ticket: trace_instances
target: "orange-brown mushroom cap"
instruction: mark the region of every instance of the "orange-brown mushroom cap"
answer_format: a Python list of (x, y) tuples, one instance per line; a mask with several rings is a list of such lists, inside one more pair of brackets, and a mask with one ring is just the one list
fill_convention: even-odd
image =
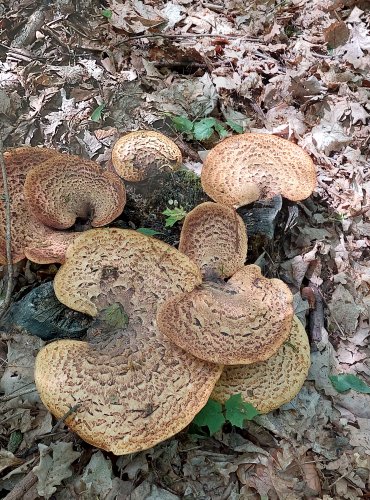
[(181, 232), (179, 250), (193, 260), (201, 269), (205, 277), (215, 276), (225, 278), (232, 276), (236, 271), (243, 267), (247, 253), (247, 234), (244, 222), (234, 209), (217, 203), (206, 202), (199, 205), (186, 215)]
[(316, 186), (316, 169), (309, 155), (297, 145), (280, 137), (267, 134), (247, 133), (227, 138), (210, 151), (206, 158), (202, 169), (201, 178), (203, 189), (213, 200), (236, 208), (253, 202), (259, 199), (271, 198), (276, 195), (280, 194), (289, 200), (296, 201), (304, 199), (311, 195)]
[(263, 278), (259, 266), (249, 265), (241, 269), (226, 283), (207, 282), (193, 290), (168, 299), (157, 311), (157, 324), (161, 332), (177, 345), (199, 358), (211, 362), (229, 365), (254, 363), (266, 360), (274, 354), (288, 337), (291, 329), (293, 314), (293, 297), (288, 287), (281, 280)]
[(182, 159), (182, 155), (180, 150), (174, 142), (166, 136), (156, 131), (141, 130), (129, 133), (120, 138), (115, 144), (112, 151), (112, 163), (117, 174), (125, 180), (131, 182), (138, 182), (162, 172), (174, 171), (178, 170), (181, 165)]
[(149, 448), (175, 434), (188, 425), (205, 404), (222, 370), (221, 366), (204, 362), (188, 354), (159, 333), (155, 323), (157, 307), (173, 294), (189, 291), (201, 282), (201, 272), (193, 262), (175, 249), (162, 242), (133, 231), (116, 229), (99, 229), (85, 232), (68, 248), (66, 261), (55, 277), (55, 292), (61, 302), (79, 311), (95, 315), (110, 304), (120, 302), (128, 317), (128, 327), (112, 333), (111, 342), (101, 342), (98, 335), (95, 342), (58, 341), (45, 346), (37, 356), (35, 376), (36, 386), (45, 405), (57, 418), (61, 418), (71, 406), (79, 405), (76, 411), (66, 419), (67, 425), (87, 442), (117, 454), (126, 454)]
[(120, 215), (125, 205), (126, 197), (124, 186), (120, 178), (113, 172), (104, 171), (94, 162), (70, 155), (59, 155), (34, 167), (28, 172), (24, 186), (25, 197), (32, 212), (37, 218), (47, 226), (59, 229), (65, 229), (71, 227), (78, 217), (84, 219), (91, 218), (91, 226), (96, 227), (106, 225)]
[(211, 397), (224, 404), (231, 395), (241, 394), (244, 401), (251, 403), (261, 413), (268, 413), (293, 399), (299, 392), (307, 376), (310, 365), (310, 349), (307, 335), (303, 326), (297, 317), (294, 317), (292, 327), (288, 341), (283, 344), (274, 356), (263, 362), (250, 365), (232, 366), (225, 367), (223, 372), (215, 387)]

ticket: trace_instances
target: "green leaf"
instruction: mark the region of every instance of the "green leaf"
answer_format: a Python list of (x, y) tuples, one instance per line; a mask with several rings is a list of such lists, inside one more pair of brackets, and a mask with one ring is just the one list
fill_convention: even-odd
[(111, 19), (112, 15), (112, 11), (108, 9), (103, 9), (102, 11), (102, 15), (108, 19)]
[(99, 122), (101, 120), (102, 116), (102, 112), (105, 106), (105, 104), (101, 104), (94, 110), (90, 118), (91, 120), (95, 122)]
[(148, 228), (144, 228), (138, 228), (137, 231), (138, 232), (145, 235), (149, 236), (153, 236), (161, 234), (163, 234), (164, 233)]
[(193, 125), (192, 121), (187, 118), (183, 116), (175, 116), (171, 117), (171, 119), (174, 124), (177, 131), (182, 132), (191, 132), (193, 129)]
[(328, 376), (334, 388), (340, 393), (345, 392), (351, 389), (355, 390), (356, 392), (370, 394), (370, 386), (361, 379), (355, 375), (351, 374), (342, 373), (342, 374)]
[(244, 130), (242, 126), (235, 122), (231, 120), (227, 120), (226, 122), (232, 130), (236, 132), (237, 133), (243, 133)]
[(225, 422), (225, 418), (222, 411), (222, 406), (220, 403), (210, 399), (205, 406), (195, 417), (193, 421), (196, 425), (200, 427), (204, 426), (208, 427), (211, 435), (220, 430)]
[(224, 127), (220, 122), (216, 121), (214, 127), (216, 131), (219, 135), (221, 139), (222, 139), (228, 136), (228, 132), (227, 131)]
[(231, 396), (225, 403), (226, 414), (226, 418), (231, 424), (243, 429), (244, 420), (251, 420), (260, 413), (255, 409), (253, 405), (249, 403), (245, 403), (242, 398), (241, 394), (237, 394)]
[(129, 319), (122, 305), (118, 303), (115, 303), (102, 310), (99, 316), (99, 319), (106, 323), (113, 328), (126, 328), (129, 322)]
[(165, 227), (172, 227), (176, 222), (180, 221), (186, 216), (187, 212), (181, 207), (176, 207), (172, 209), (167, 209), (161, 213), (166, 216), (166, 220)]
[(216, 122), (215, 118), (211, 117), (209, 118), (205, 118), (199, 121), (195, 122), (193, 128), (193, 132), (195, 139), (201, 141), (210, 138), (214, 131), (214, 128), (217, 122)]

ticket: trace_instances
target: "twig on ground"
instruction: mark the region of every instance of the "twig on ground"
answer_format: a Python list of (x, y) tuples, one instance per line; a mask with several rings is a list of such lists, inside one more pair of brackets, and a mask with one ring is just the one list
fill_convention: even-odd
[(127, 37), (123, 41), (118, 44), (118, 46), (130, 41), (142, 39), (146, 38), (149, 39), (157, 38), (172, 39), (200, 38), (206, 38), (239, 39), (244, 39), (242, 40), (247, 41), (264, 44), (267, 42), (254, 37), (248, 37), (243, 35), (223, 34), (195, 33), (193, 34), (189, 33), (183, 34), (169, 34), (159, 33), (148, 35), (148, 34), (132, 36)]
[(36, 392), (36, 388), (35, 387), (24, 390), (25, 391), (21, 392), (16, 394), (14, 394), (15, 391), (9, 395), (4, 396), (0, 397), (0, 402), (6, 402), (21, 396), (32, 393), (32, 392)]
[(33, 471), (31, 470), (4, 498), (4, 500), (22, 500), (27, 492), (34, 486), (37, 481), (37, 477)]
[(3, 143), (0, 137), (0, 161), (3, 183), (3, 193), (5, 209), (6, 232), (5, 236), (6, 248), (7, 270), (7, 288), (5, 297), (0, 309), (0, 319), (3, 317), (11, 302), (11, 296), (13, 288), (14, 272), (12, 263), (11, 236), (11, 207), (8, 186), (8, 181), (3, 152)]

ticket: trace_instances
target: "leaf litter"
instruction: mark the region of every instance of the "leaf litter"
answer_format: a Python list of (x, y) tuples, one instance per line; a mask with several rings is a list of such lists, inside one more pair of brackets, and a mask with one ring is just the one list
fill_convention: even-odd
[[(43, 144), (108, 163), (111, 145), (122, 132), (143, 128), (169, 128), (183, 144), (186, 167), (199, 172), (200, 160), (219, 138), (215, 124), (221, 124), (228, 134), (245, 131), (274, 133), (295, 141), (312, 155), (318, 168), (318, 187), (313, 197), (298, 206), (276, 229), (274, 243), (268, 241), (258, 257), (266, 272), (284, 279), (292, 288), (297, 313), (305, 318), (309, 334), (318, 333), (309, 377), (297, 398), (271, 414), (244, 421), (241, 431), (227, 424), (210, 436), (184, 432), (146, 452), (117, 458), (86, 445), (61, 424), (55, 432), (50, 414), (46, 412), (33, 387), (33, 358), (44, 342), (23, 333), (4, 334), (1, 345), (0, 492), (4, 496), (32, 472), (37, 476), (24, 498), (174, 499), (179, 498), (355, 499), (370, 496), (370, 397), (366, 392), (370, 382), (369, 348), (370, 330), (370, 161), (369, 152), (370, 78), (370, 14), (368, 1), (309, 0), (241, 2), (237, 0), (212, 3), (184, 0), (167, 2), (82, 0), (78, 5), (60, 1), (38, 7), (26, 0), (10, 0), (1, 8), (0, 85), (1, 134), (6, 146)], [(17, 269), (19, 288), (33, 286), (54, 271), (20, 265)], [(323, 303), (324, 317), (316, 324), (314, 301)], [(189, 130), (177, 130), (170, 117), (179, 117)], [(197, 137), (186, 135), (200, 121)]]

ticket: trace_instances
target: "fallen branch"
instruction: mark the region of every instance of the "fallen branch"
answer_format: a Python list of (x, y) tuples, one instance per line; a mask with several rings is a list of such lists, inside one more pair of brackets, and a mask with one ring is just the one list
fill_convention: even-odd
[(5, 297), (0, 309), (0, 319), (2, 318), (9, 307), (11, 300), (11, 296), (13, 288), (14, 272), (12, 263), (11, 236), (11, 209), (7, 174), (3, 152), (3, 143), (0, 138), (0, 161), (3, 183), (3, 194), (5, 207), (6, 223), (6, 232), (5, 236), (6, 248), (7, 270), (7, 288)]

